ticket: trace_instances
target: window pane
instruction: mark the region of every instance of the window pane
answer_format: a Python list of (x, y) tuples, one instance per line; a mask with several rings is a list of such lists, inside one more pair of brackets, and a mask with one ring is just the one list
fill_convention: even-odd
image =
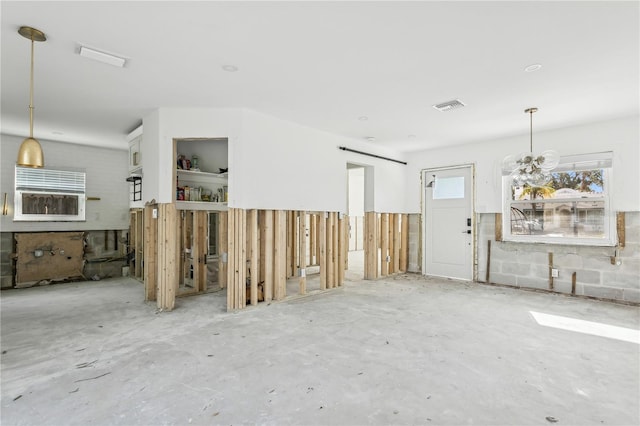
[(558, 200), (533, 203), (519, 203), (511, 205), (511, 235), (541, 235), (553, 237), (568, 237), (605, 238), (605, 202), (601, 199), (596, 200), (574, 201), (564, 201)]
[(543, 187), (531, 187), (527, 185), (522, 186), (512, 183), (512, 200), (519, 200), (546, 199), (571, 198), (579, 198), (604, 195), (604, 173), (603, 169), (592, 169), (590, 170), (554, 172), (550, 173), (549, 181)]
[(436, 178), (434, 185), (433, 196), (432, 196), (434, 200), (439, 199), (455, 199), (464, 198), (465, 191), (464, 176), (457, 177), (452, 177)]

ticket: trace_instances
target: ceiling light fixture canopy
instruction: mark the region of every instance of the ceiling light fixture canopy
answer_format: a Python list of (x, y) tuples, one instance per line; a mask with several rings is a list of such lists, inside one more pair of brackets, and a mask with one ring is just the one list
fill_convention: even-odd
[(29, 105), (30, 125), (29, 137), (22, 142), (19, 149), (17, 163), (20, 166), (39, 168), (44, 167), (44, 156), (41, 145), (33, 136), (33, 110), (34, 62), (34, 47), (35, 41), (46, 41), (46, 35), (41, 31), (31, 27), (23, 26), (17, 32), (22, 36), (31, 40), (31, 55), (30, 78), (30, 101)]
[(533, 126), (532, 121), (533, 113), (537, 112), (538, 108), (527, 108), (524, 112), (530, 114), (530, 146), (529, 152), (516, 155), (510, 155), (504, 158), (502, 168), (504, 174), (511, 175), (515, 183), (519, 185), (527, 185), (533, 187), (538, 187), (546, 185), (551, 179), (550, 172), (559, 164), (559, 154), (553, 150), (547, 150), (537, 155), (533, 153)]

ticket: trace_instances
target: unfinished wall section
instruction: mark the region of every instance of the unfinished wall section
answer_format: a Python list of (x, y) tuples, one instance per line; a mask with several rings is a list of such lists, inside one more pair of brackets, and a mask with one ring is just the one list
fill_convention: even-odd
[(0, 235), (0, 283), (2, 289), (13, 287), (14, 277), (13, 262), (11, 258), (14, 249), (13, 233), (7, 232), (2, 232)]
[[(495, 214), (490, 213), (478, 215), (477, 281), (487, 282), (523, 288), (531, 288), (600, 298), (635, 303), (640, 303), (640, 212), (625, 212), (625, 246), (621, 248), (567, 245), (535, 244), (508, 242), (495, 242)], [(555, 278), (550, 277), (550, 264), (559, 271), (559, 276)], [(487, 276), (487, 262), (489, 250), (490, 254), (489, 274)]]
[(409, 226), (408, 231), (409, 236), (408, 249), (408, 272), (420, 273), (422, 269), (421, 260), (421, 214), (409, 214), (408, 217)]

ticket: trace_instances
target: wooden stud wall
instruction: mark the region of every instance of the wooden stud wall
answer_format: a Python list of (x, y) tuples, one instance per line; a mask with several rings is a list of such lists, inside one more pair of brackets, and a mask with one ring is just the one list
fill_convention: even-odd
[(157, 267), (158, 265), (156, 299), (158, 309), (171, 311), (174, 307), (178, 281), (177, 246), (178, 237), (177, 232), (178, 217), (174, 203), (163, 204), (158, 205), (157, 216), (158, 225), (157, 236)]
[(155, 208), (157, 213), (157, 205), (147, 205), (144, 209), (144, 254), (143, 254), (145, 269), (144, 279), (145, 289), (145, 301), (156, 301), (157, 277), (157, 219), (153, 217), (153, 212)]
[(376, 279), (378, 275), (378, 216), (376, 212), (365, 212), (364, 225), (364, 251), (365, 258), (364, 275), (364, 279), (369, 280)]
[(401, 272), (406, 272), (408, 267), (408, 214), (365, 212), (364, 222), (365, 279), (369, 280)]

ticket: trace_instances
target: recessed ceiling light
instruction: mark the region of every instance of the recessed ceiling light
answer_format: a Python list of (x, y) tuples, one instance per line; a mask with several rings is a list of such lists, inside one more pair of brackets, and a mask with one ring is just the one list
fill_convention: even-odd
[(126, 60), (125, 58), (101, 51), (85, 46), (80, 46), (79, 55), (94, 60), (114, 66), (119, 67), (124, 67)]
[(376, 138), (372, 136), (369, 136), (365, 137), (366, 140), (370, 142), (374, 142), (376, 139)]
[(368, 117), (366, 116), (361, 116), (357, 119), (361, 121), (367, 121), (368, 119)]
[(238, 67), (233, 65), (223, 65), (222, 68), (225, 71), (230, 72), (234, 72), (238, 71)]
[(524, 71), (527, 72), (534, 72), (539, 70), (543, 67), (542, 66), (541, 64), (532, 64), (524, 68)]

